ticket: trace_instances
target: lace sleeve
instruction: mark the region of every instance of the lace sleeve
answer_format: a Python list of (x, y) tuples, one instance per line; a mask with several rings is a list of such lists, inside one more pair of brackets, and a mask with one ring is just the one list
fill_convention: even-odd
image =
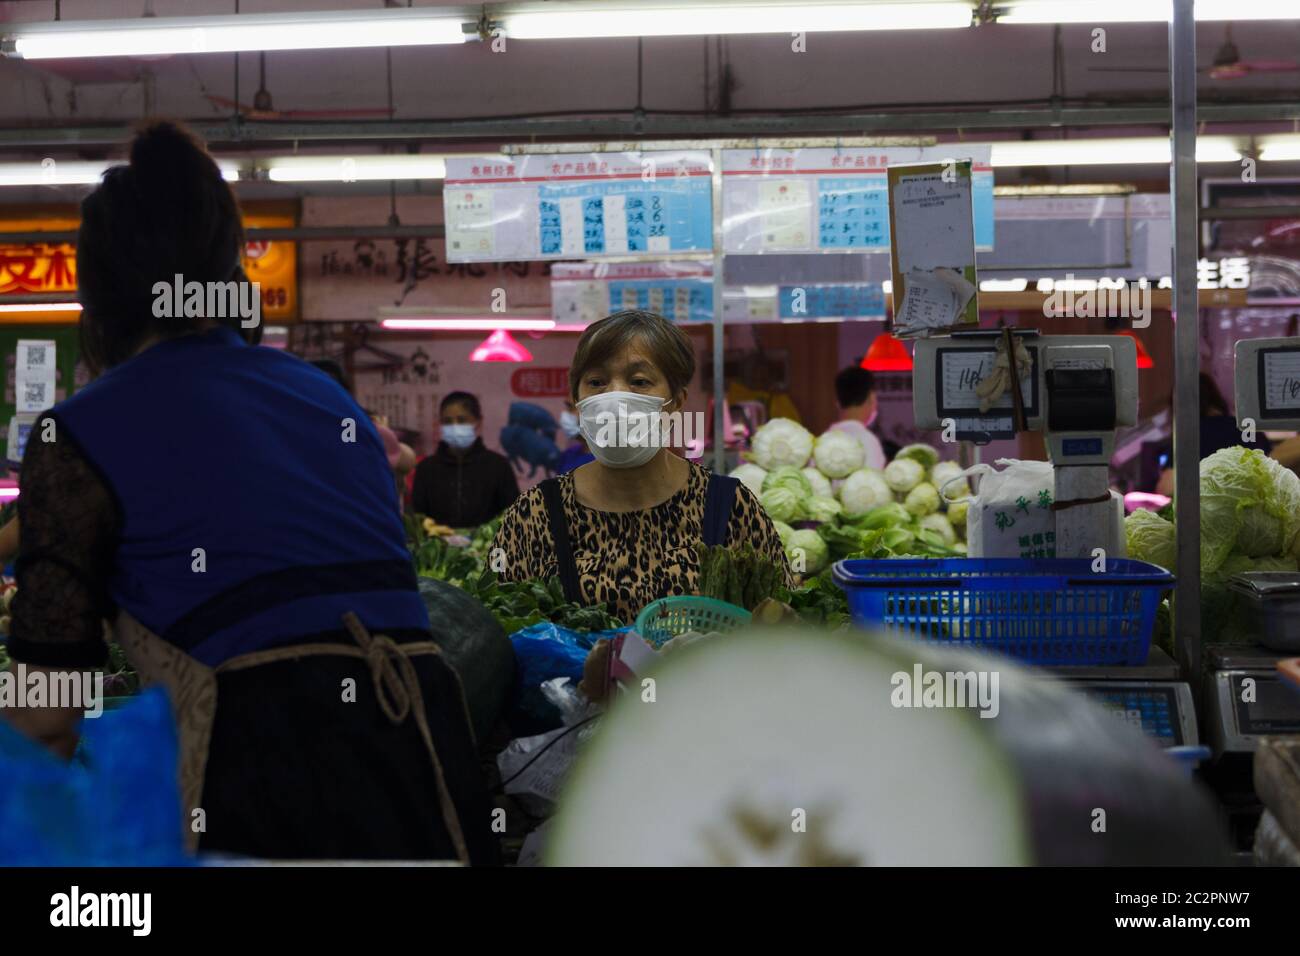
[[(25, 451), (20, 480), (21, 493), (18, 503), (20, 546), (16, 565), (17, 593), (13, 601), (9, 649), (14, 660), (44, 666), (93, 667), (104, 663), (103, 620), (110, 615), (112, 605), (107, 586), (117, 539), (117, 508), (114, 496), (64, 427), (54, 416), (47, 416), (33, 426)], [(47, 430), (55, 440), (41, 441)]]

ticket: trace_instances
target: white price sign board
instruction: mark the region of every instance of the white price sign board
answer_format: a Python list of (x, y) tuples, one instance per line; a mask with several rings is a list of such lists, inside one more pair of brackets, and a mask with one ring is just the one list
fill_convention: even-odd
[(541, 154), (491, 158), (448, 158), (444, 191), (447, 258), (449, 262), (582, 259), (711, 251), (712, 245), (712, 160), (708, 151), (651, 151), (636, 153)]
[(993, 175), (990, 146), (947, 145), (930, 147), (873, 147), (785, 149), (765, 148), (725, 150), (723, 154), (723, 246), (727, 254), (888, 252), (890, 247), (887, 170), (894, 165), (968, 160), (971, 164), (976, 248), (991, 251), (994, 241)]

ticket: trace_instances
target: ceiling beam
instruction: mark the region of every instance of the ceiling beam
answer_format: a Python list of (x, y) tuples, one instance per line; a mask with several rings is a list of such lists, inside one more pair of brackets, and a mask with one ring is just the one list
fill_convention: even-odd
[[(1053, 107), (983, 108), (963, 110), (854, 113), (720, 116), (652, 114), (563, 118), (559, 117), (427, 120), (374, 120), (339, 122), (195, 120), (188, 124), (211, 145), (225, 145), (265, 143), (346, 141), (499, 140), (578, 137), (603, 140), (649, 137), (728, 138), (790, 135), (953, 130), (1125, 126), (1167, 126), (1169, 119), (1168, 104)], [(132, 125), (17, 127), (0, 129), (0, 148), (68, 147), (122, 144), (133, 136)], [(1300, 101), (1200, 104), (1197, 119), (1203, 122), (1287, 122), (1300, 120)]]

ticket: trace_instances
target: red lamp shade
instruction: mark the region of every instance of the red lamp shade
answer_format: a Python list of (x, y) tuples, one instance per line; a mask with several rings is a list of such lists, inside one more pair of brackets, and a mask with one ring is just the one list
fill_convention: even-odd
[(1139, 337), (1131, 330), (1124, 330), (1121, 334), (1134, 339), (1136, 347), (1136, 365), (1139, 370), (1153, 368), (1155, 363)]
[(875, 372), (888, 372), (911, 371), (913, 367), (912, 359), (905, 345), (891, 334), (882, 333), (873, 340), (861, 363), (862, 368)]
[(470, 356), (470, 361), (479, 362), (530, 362), (533, 358), (530, 352), (520, 344), (506, 330), (498, 329), (490, 334), (488, 338), (473, 350)]

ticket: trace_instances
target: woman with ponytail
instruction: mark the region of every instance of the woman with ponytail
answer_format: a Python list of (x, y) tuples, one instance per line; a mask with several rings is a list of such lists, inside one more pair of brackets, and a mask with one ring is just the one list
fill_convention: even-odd
[[(489, 812), (458, 677), (439, 656), (407, 551), (385, 448), (365, 413), (326, 374), (290, 354), (257, 346), (261, 326), (212, 303), (248, 301), (240, 215), (233, 194), (203, 146), (175, 123), (155, 122), (138, 132), (127, 165), (112, 167), (83, 204), (77, 254), (83, 348), (99, 377), (36, 422), (25, 455), (19, 511), (22, 529), (9, 648), (14, 661), (49, 671), (92, 669), (105, 661), (105, 621), (144, 681), (168, 687), (181, 739), (181, 789), (187, 833), (200, 849), (271, 858), (495, 860)], [(41, 708), (0, 711), (20, 729), (65, 755), (76, 745), (77, 711)], [(176, 310), (171, 290), (183, 283), (185, 306)], [(197, 810), (203, 810), (204, 833), (189, 832)], [(218, 291), (191, 301), (189, 288)]]

